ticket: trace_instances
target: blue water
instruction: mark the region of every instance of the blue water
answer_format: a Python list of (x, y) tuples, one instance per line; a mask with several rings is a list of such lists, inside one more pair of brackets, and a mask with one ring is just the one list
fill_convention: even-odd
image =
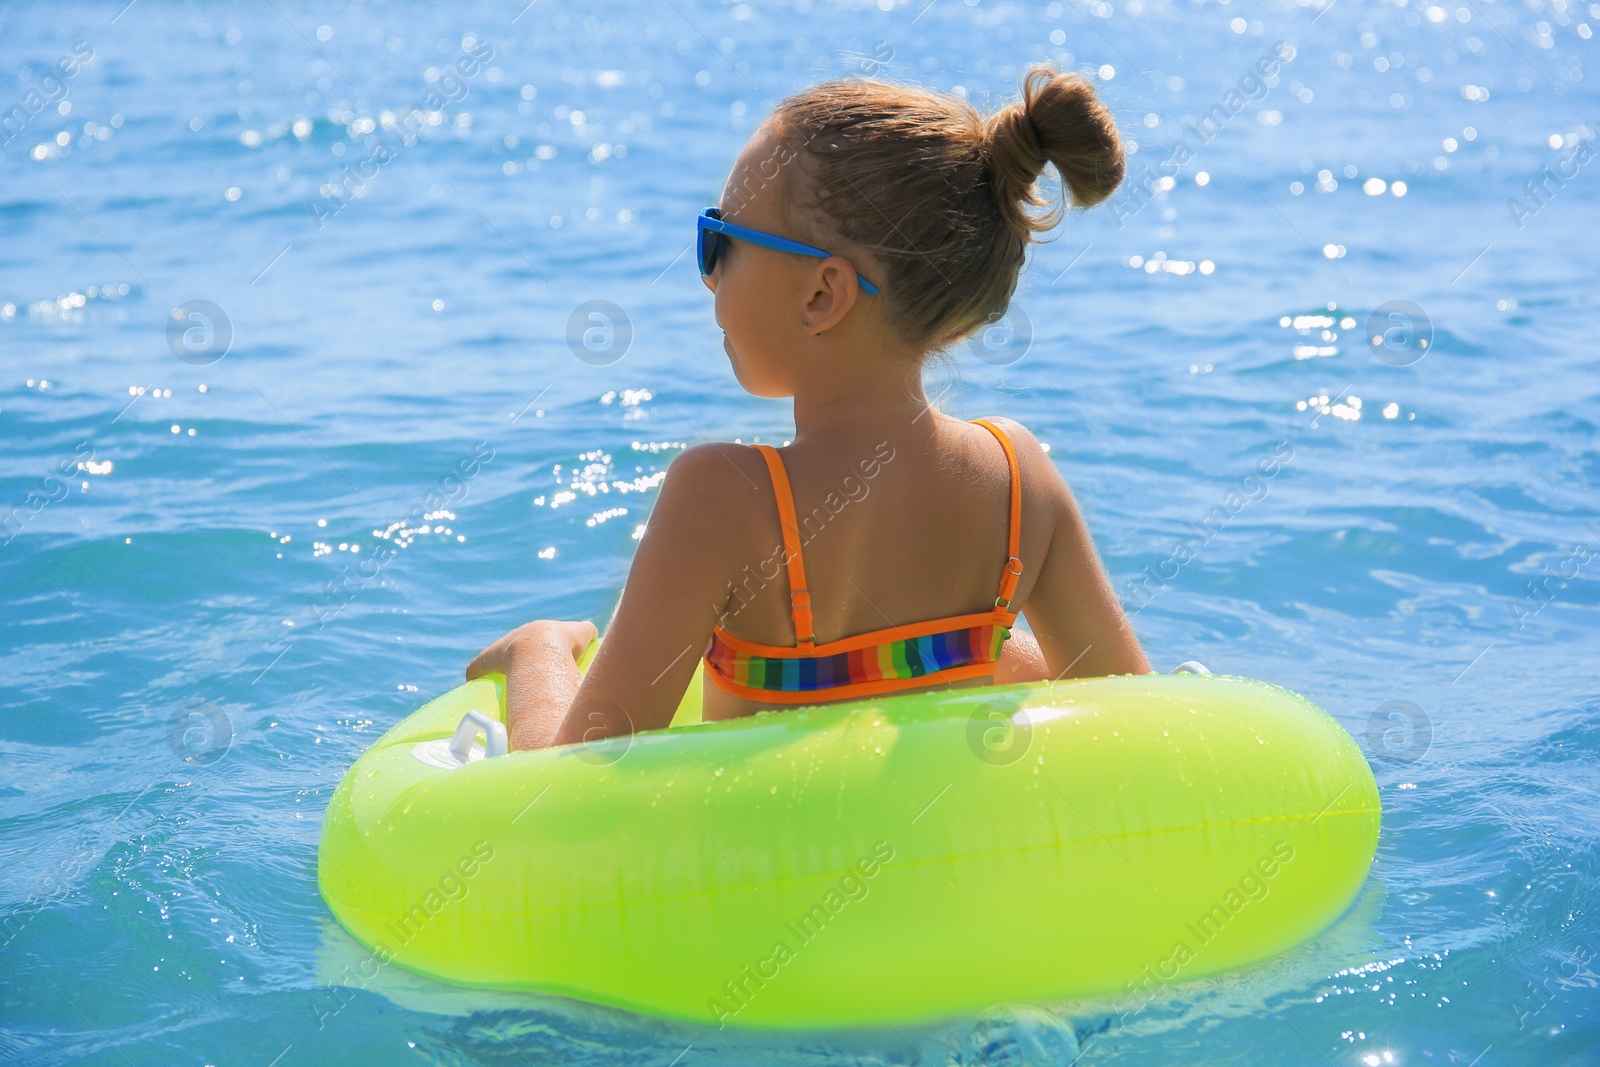
[[(0, 795), (0, 1059), (35, 1064), (599, 1063), (1414, 1064), (1584, 1064), (1600, 1061), (1600, 804), (1600, 521), (1595, 282), (1600, 256), (1593, 42), (1600, 6), (1555, 2), (1111, 3), (712, 4), (220, 5), (112, 1), (0, 10), (0, 105), (13, 116), (0, 156)], [(1155, 1002), (1016, 1005), (936, 1026), (767, 1041), (544, 998), (460, 992), (397, 973), (351, 982), (356, 951), (326, 913), (314, 880), (321, 811), (345, 768), (383, 729), (456, 681), (471, 654), (529, 617), (606, 619), (663, 471), (677, 449), (703, 438), (782, 441), (793, 429), (785, 405), (742, 395), (728, 369), (687, 239), (746, 136), (783, 95), (833, 74), (879, 73), (1002, 103), (1039, 59), (1092, 73), (1135, 151), (1128, 191), (1036, 251), (1005, 325), (930, 369), (928, 388), (952, 414), (1013, 416), (1051, 445), (1154, 664), (1187, 660), (1292, 686), (1335, 714), (1372, 756), (1386, 810), (1377, 863), (1364, 895), (1335, 929), (1272, 963), (1167, 989)], [(1229, 100), (1226, 88), (1278, 54), (1277, 75)], [(1251, 472), (1273, 450), (1288, 457), (1270, 479)]]

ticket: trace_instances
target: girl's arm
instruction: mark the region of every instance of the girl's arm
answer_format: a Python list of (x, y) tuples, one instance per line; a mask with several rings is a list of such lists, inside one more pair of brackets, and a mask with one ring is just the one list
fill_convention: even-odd
[(1026, 430), (1007, 420), (1007, 427), (1021, 458), (1025, 490), (1046, 495), (1054, 523), (1041, 561), (1025, 560), (1025, 565), (1040, 569), (1023, 609), (1053, 679), (1150, 672), (1150, 665), (1101, 565), (1088, 530), (1071, 492), (1052, 462)]
[(576, 662), (598, 633), (593, 623), (587, 621), (571, 622), (540, 620), (523, 625), (501, 637), (472, 660), (465, 673), (469, 680), (494, 672), (506, 675), (506, 700), (509, 745), (513, 749), (545, 747), (556, 733), (579, 688), (580, 678)]
[(632, 564), (619, 605), (588, 673), (580, 679), (575, 662), (596, 631), (589, 623), (534, 622), (507, 634), (473, 661), (468, 677), (502, 668), (506, 674), (508, 733), (512, 750), (548, 747), (667, 727), (680, 702), (727, 598), (737, 547), (761, 504), (757, 486), (767, 486), (764, 464), (753, 450), (710, 442), (687, 449), (672, 462)]
[(994, 685), (1004, 685), (1051, 680), (1052, 676), (1048, 664), (1036, 639), (1028, 631), (1014, 627), (1010, 636), (1004, 643), (994, 678)]

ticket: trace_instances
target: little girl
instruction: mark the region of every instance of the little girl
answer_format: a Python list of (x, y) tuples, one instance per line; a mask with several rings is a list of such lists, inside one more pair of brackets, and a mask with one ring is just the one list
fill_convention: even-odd
[[(671, 463), (608, 632), (586, 676), (580, 678), (575, 661), (597, 633), (590, 622), (535, 621), (508, 633), (472, 661), (467, 676), (504, 672), (511, 748), (532, 749), (666, 727), (702, 657), (705, 662), (704, 718), (725, 719), (773, 708), (919, 690), (1149, 671), (1149, 665), (1111, 589), (1069, 488), (1030, 432), (1007, 419), (962, 422), (932, 408), (922, 389), (923, 361), (999, 318), (1009, 304), (1029, 244), (1060, 221), (1060, 204), (1041, 217), (1025, 210), (1047, 204), (1034, 187), (1047, 162), (1055, 166), (1074, 205), (1089, 206), (1108, 198), (1124, 175), (1123, 153), (1113, 121), (1083, 78), (1039, 67), (1025, 77), (1023, 100), (985, 118), (959, 98), (871, 80), (830, 81), (784, 100), (741, 151), (719, 203), (699, 218), (699, 262), (734, 375), (752, 395), (793, 398), (794, 440), (782, 449), (711, 442), (689, 448)], [(1021, 612), (1034, 636), (1010, 629)]]

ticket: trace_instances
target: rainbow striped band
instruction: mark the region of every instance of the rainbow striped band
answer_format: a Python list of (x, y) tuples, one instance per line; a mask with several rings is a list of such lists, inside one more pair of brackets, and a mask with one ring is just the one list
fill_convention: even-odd
[(910, 681), (959, 668), (997, 663), (1011, 628), (994, 623), (896, 640), (836, 654), (784, 656), (768, 656), (738, 651), (724, 640), (720, 628), (713, 633), (704, 656), (708, 670), (735, 687), (779, 693), (825, 693), (830, 690), (886, 681)]

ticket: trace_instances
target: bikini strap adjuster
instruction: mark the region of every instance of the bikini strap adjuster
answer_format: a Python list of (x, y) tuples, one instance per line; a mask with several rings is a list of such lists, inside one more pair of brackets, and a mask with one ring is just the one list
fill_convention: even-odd
[(796, 633), (797, 647), (814, 647), (814, 632), (809, 591), (803, 588), (790, 591), (791, 615)]
[(996, 600), (995, 607), (1009, 610), (1010, 601), (1016, 590), (1020, 576), (1023, 571), (1023, 564), (1020, 558), (1014, 555), (1009, 557), (1003, 574), (1001, 586)]

